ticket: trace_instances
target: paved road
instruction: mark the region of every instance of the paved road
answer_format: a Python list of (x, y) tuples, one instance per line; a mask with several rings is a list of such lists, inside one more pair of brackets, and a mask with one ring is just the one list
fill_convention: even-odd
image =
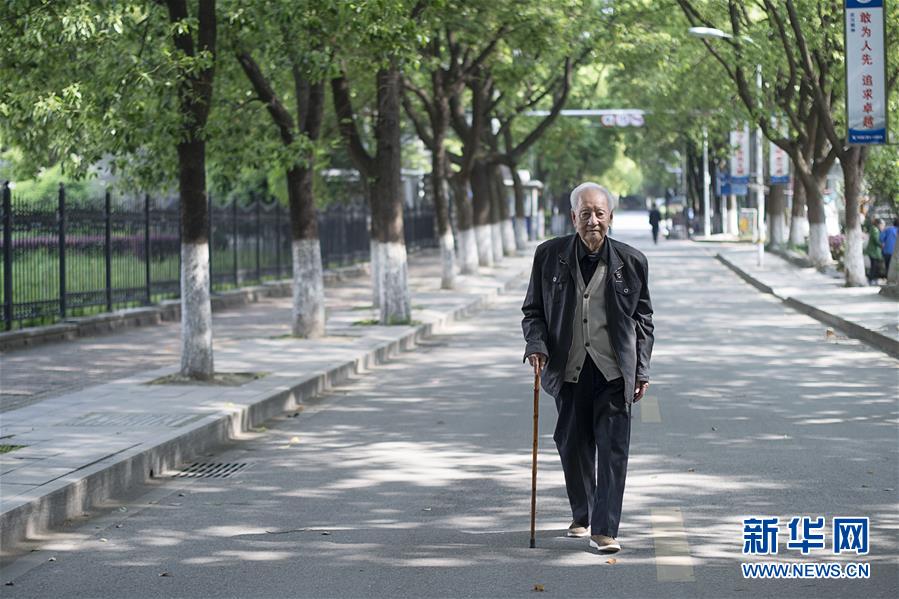
[[(248, 464), (230, 478), (167, 481), (130, 503), (77, 525), (4, 571), (4, 597), (182, 596), (189, 597), (490, 597), (529, 596), (537, 583), (551, 596), (695, 597), (783, 597), (892, 596), (899, 586), (899, 511), (897, 507), (897, 362), (855, 341), (825, 337), (825, 325), (795, 313), (737, 279), (701, 247), (682, 241), (649, 246), (629, 228), (643, 225), (621, 217), (616, 234), (645, 248), (649, 256), (658, 334), (650, 395), (634, 413), (631, 458), (620, 539), (624, 548), (613, 563), (589, 551), (585, 542), (562, 537), (569, 520), (560, 468), (551, 437), (555, 410), (550, 397), (542, 398), (538, 549), (527, 549), (530, 470), (531, 378), (521, 362), (520, 305), (524, 287), (419, 349), (328, 394), (296, 417), (284, 417), (207, 461)], [(803, 516), (867, 516), (871, 518), (871, 555), (850, 560), (816, 549), (808, 558), (786, 548), (783, 532), (778, 560), (805, 563), (864, 561), (871, 564), (870, 580), (749, 581), (741, 577), (742, 517), (750, 515)]]

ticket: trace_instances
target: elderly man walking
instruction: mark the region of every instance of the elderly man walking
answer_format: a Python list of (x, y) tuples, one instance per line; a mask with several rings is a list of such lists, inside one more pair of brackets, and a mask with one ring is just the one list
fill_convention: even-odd
[(577, 233), (543, 242), (536, 250), (527, 294), (524, 301), (522, 326), (526, 344), (525, 357), (536, 371), (542, 371), (542, 388), (555, 399), (558, 415), (554, 437), (561, 459), (573, 519), (567, 533), (571, 537), (591, 537), (590, 546), (606, 554), (619, 551), (618, 535), (627, 466), (631, 419), (631, 403), (641, 400), (649, 385), (649, 367), (654, 338), (647, 260), (639, 250), (607, 236), (613, 217), (616, 200), (607, 189), (590, 181), (576, 187), (570, 194), (571, 218)]

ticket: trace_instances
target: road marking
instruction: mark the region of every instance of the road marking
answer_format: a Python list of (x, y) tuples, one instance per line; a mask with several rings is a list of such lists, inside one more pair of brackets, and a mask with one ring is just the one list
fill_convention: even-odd
[(640, 407), (641, 422), (646, 423), (660, 423), (661, 419), (660, 410), (658, 402), (653, 396), (644, 396), (638, 403)]
[(694, 582), (693, 562), (691, 557), (682, 515), (680, 508), (662, 508), (651, 510), (651, 524), (656, 556), (657, 577), (660, 582)]

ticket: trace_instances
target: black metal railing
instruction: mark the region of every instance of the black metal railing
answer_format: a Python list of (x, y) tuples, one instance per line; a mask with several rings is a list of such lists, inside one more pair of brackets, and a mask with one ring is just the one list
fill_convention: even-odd
[[(65, 189), (61, 184), (55, 206), (26, 204), (15, 199), (6, 183), (2, 189), (2, 299), (2, 317), (6, 330), (119, 307), (143, 305), (180, 295), (180, 210), (177, 202), (164, 202), (148, 195), (138, 200), (114, 202), (110, 192), (100, 201), (67, 203)], [(276, 201), (253, 197), (245, 205), (235, 200), (223, 206), (210, 200), (209, 239), (212, 290), (221, 290), (263, 280), (289, 277), (292, 267), (291, 234), (288, 211)], [(317, 214), (323, 266), (331, 268), (368, 260), (370, 249), (370, 212), (364, 201), (334, 203)], [(425, 204), (404, 210), (405, 240), (410, 251), (437, 246), (433, 207)]]

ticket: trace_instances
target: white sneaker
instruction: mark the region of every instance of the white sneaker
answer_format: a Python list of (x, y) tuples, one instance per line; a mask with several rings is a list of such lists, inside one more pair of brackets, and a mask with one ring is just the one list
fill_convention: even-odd
[(617, 540), (611, 537), (603, 535), (591, 535), (590, 546), (602, 553), (617, 553), (621, 548)]
[(584, 538), (589, 536), (589, 532), (587, 528), (573, 521), (568, 528), (566, 535), (569, 537), (580, 538)]

